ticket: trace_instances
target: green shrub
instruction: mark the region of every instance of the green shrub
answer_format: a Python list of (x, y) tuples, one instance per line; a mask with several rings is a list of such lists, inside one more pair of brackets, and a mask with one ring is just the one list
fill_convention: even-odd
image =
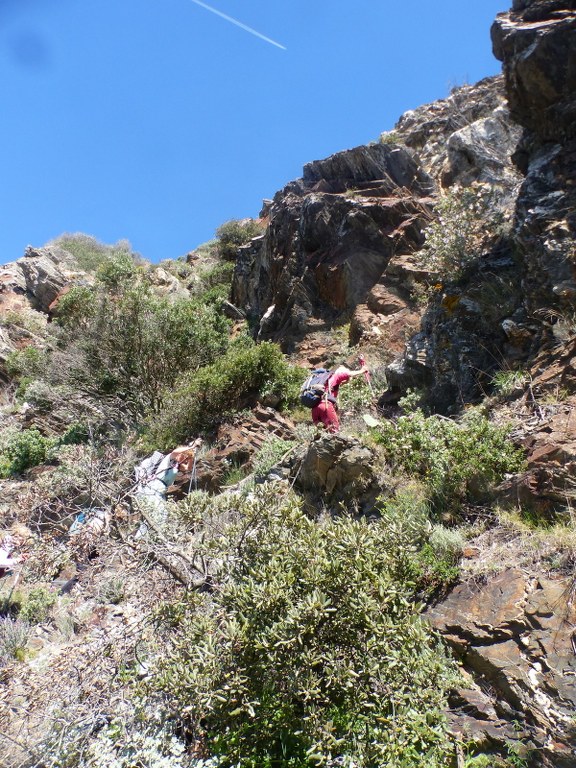
[(425, 486), (414, 481), (399, 487), (391, 498), (380, 499), (381, 516), (388, 548), (393, 553), (394, 573), (396, 578), (409, 586), (420, 595), (428, 597), (444, 591), (458, 580), (460, 572), (459, 563), (464, 541), (461, 532), (438, 525), (430, 525), (430, 509)]
[(366, 412), (372, 404), (374, 397), (372, 390), (364, 377), (351, 378), (345, 386), (341, 388), (339, 395), (339, 405), (341, 410), (358, 414)]
[(97, 310), (96, 294), (94, 290), (86, 286), (72, 286), (69, 290), (59, 298), (55, 313), (56, 322), (61, 326), (76, 331), (76, 333), (86, 330), (90, 327), (90, 323), (96, 314)]
[(57, 599), (57, 595), (45, 587), (38, 587), (31, 590), (24, 601), (20, 610), (19, 617), (31, 625), (43, 623), (47, 620), (51, 609)]
[(32, 428), (20, 431), (6, 430), (0, 435), (0, 477), (8, 477), (19, 474), (31, 467), (43, 463), (46, 459), (49, 450), (54, 442), (45, 437), (36, 429)]
[(373, 431), (373, 436), (383, 447), (387, 461), (414, 477), (421, 478), (427, 486), (431, 502), (437, 511), (444, 509), (456, 509), (465, 501), (482, 501), (493, 485), (502, 480), (505, 474), (519, 471), (523, 465), (523, 453), (510, 442), (508, 428), (495, 426), (475, 411), (471, 411), (462, 421), (458, 422), (436, 416), (425, 417), (420, 410), (409, 415), (400, 417), (396, 423), (385, 422)]
[(69, 381), (87, 395), (97, 398), (116, 398), (133, 417), (161, 409), (163, 393), (173, 386), (182, 371), (198, 368), (210, 362), (227, 349), (229, 323), (219, 312), (217, 307), (186, 298), (158, 297), (144, 280), (133, 279), (117, 285), (115, 295), (107, 288), (97, 289), (90, 299), (83, 299), (80, 293), (70, 292), (69, 304), (65, 304), (59, 317), (65, 329), (62, 342), (67, 358), (66, 375)]
[(121, 247), (108, 253), (106, 257), (99, 266), (96, 272), (96, 276), (99, 283), (104, 286), (107, 291), (114, 292), (122, 291), (130, 283), (134, 280), (139, 271), (139, 267), (134, 256), (128, 247)]
[(521, 370), (502, 370), (495, 373), (492, 379), (495, 393), (505, 397), (509, 396), (515, 392), (522, 392), (530, 380), (530, 375), (527, 371)]
[(486, 234), (486, 221), (489, 216), (493, 225), (503, 217), (494, 210), (493, 192), (486, 187), (479, 184), (464, 188), (453, 188), (441, 197), (436, 207), (436, 216), (425, 230), (425, 245), (417, 254), (418, 261), (422, 267), (436, 274), (441, 279), (452, 280), (460, 278), (472, 264), (476, 262), (482, 251), (482, 242)]
[(41, 374), (46, 368), (46, 351), (33, 346), (29, 346), (13, 352), (8, 355), (6, 361), (6, 366), (8, 374), (16, 379), (20, 379), (26, 377), (30, 379), (34, 378)]
[(236, 499), (240, 523), (215, 543), (214, 556), (221, 561), (223, 581), (211, 597), (195, 595), (188, 605), (188, 615), (175, 631), (171, 621), (173, 644), (154, 679), (183, 718), (192, 738), (203, 740), (224, 766), (239, 765), (252, 768), (327, 765), (336, 757), (341, 765), (386, 765), (406, 768), (447, 766), (450, 750), (444, 732), (441, 710), (452, 678), (449, 663), (415, 610), (408, 587), (393, 578), (393, 555), (387, 545), (385, 525), (347, 518), (327, 519), (318, 524), (304, 515), (295, 496), (279, 496), (274, 485), (263, 485), (246, 497)]
[(231, 413), (252, 405), (257, 399), (270, 395), (277, 396), (286, 405), (296, 402), (302, 373), (288, 364), (277, 345), (266, 342), (258, 345), (245, 346), (245, 343), (232, 347), (228, 352), (213, 363), (183, 377), (179, 385), (166, 400), (166, 406), (150, 429), (153, 440), (162, 445), (168, 445), (186, 441), (199, 433), (211, 430)]
[(57, 238), (51, 243), (64, 249), (74, 257), (80, 269), (87, 272), (95, 272), (112, 257), (116, 254), (121, 253), (131, 253), (131, 245), (126, 241), (120, 241), (114, 245), (105, 245), (92, 236), (81, 233), (64, 233)]
[(219, 263), (199, 270), (199, 276), (205, 292), (215, 289), (219, 289), (227, 294), (229, 291), (235, 266), (231, 263)]
[(124, 600), (126, 592), (126, 584), (125, 579), (120, 576), (111, 576), (102, 582), (99, 586), (97, 594), (97, 598), (98, 602), (105, 604), (109, 603), (114, 605), (118, 604)]
[(24, 659), (27, 645), (30, 635), (30, 626), (24, 621), (20, 619), (4, 618), (0, 618), (0, 667), (11, 660), (15, 659), (20, 661)]
[(286, 454), (295, 444), (295, 441), (289, 441), (276, 437), (272, 437), (263, 444), (254, 457), (252, 461), (252, 467), (254, 475), (258, 478), (265, 478), (275, 465), (279, 463)]
[(250, 219), (244, 220), (231, 220), (223, 224), (216, 230), (216, 234), (218, 242), (218, 249), (220, 257), (228, 261), (235, 260), (238, 254), (238, 249), (249, 242), (253, 238), (261, 234), (263, 230), (261, 223), (256, 220)]

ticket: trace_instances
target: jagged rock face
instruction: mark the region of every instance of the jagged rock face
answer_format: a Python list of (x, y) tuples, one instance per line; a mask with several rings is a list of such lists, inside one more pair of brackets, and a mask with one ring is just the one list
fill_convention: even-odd
[(398, 135), (405, 144), (416, 151), (419, 164), (445, 187), (456, 183), (468, 185), (474, 181), (486, 182), (508, 188), (514, 188), (518, 181), (518, 174), (511, 161), (511, 156), (519, 140), (521, 129), (510, 119), (504, 91), (504, 82), (501, 76), (485, 79), (472, 86), (464, 86), (454, 89), (449, 97), (405, 113), (396, 124), (393, 133)]
[(453, 731), (467, 737), (486, 749), (505, 748), (507, 744), (518, 742), (525, 748), (536, 750), (538, 765), (559, 768), (571, 768), (574, 764), (572, 749), (576, 735), (573, 713), (576, 702), (574, 639), (574, 624), (576, 614), (565, 579), (553, 580), (543, 575), (528, 576), (521, 570), (509, 569), (484, 584), (468, 583), (459, 585), (444, 602), (428, 612), (429, 621), (444, 637), (471, 676), (480, 685), (460, 690), (454, 697), (450, 719)]
[[(389, 371), (391, 383), (400, 388), (426, 386), (434, 406), (441, 411), (456, 407), (478, 395), (493, 370), (501, 366), (528, 364), (549, 336), (548, 324), (571, 316), (576, 295), (576, 189), (573, 183), (576, 154), (574, 127), (576, 71), (576, 18), (574, 2), (516, 1), (512, 12), (499, 15), (492, 32), (495, 54), (503, 60), (506, 92), (512, 118), (523, 126), (523, 134), (512, 156), (525, 178), (520, 184), (507, 163), (495, 175), (483, 151), (473, 153), (480, 167), (493, 176), (505, 205), (514, 210), (513, 227), (507, 243), (499, 244), (495, 252), (483, 256), (481, 262), (495, 265), (479, 283), (477, 274), (449, 289), (428, 307), (420, 332), (408, 341), (406, 355), (394, 362)], [(451, 147), (458, 150), (462, 135), (490, 135), (486, 127), (492, 125), (494, 142), (505, 136), (503, 158), (512, 152), (520, 133), (498, 102), (496, 82), (488, 80), (479, 84), (487, 102), (495, 107), (490, 117), (485, 115), (448, 138), (445, 158), (423, 145), (417, 155), (440, 175), (443, 183), (455, 181), (467, 182), (474, 174), (466, 166), (466, 150), (461, 162), (450, 158)], [(410, 123), (427, 125), (409, 116), (405, 126), (409, 140), (417, 147), (419, 132)], [(438, 135), (448, 122), (448, 99), (438, 109)], [(493, 306), (475, 299), (494, 292)], [(515, 262), (506, 266), (498, 252), (506, 252)], [(503, 119), (508, 121), (508, 128), (494, 128)], [(490, 140), (482, 142), (489, 154)], [(504, 293), (499, 289), (507, 285), (511, 289)]]
[(547, 0), (525, 0), (515, 2), (511, 13), (499, 15), (491, 30), (495, 55), (503, 61), (507, 94), (512, 114), (526, 129), (515, 159), (526, 176), (517, 200), (515, 241), (526, 265), (523, 287), (526, 309), (530, 315), (541, 316), (547, 312), (571, 313), (576, 292), (576, 190), (573, 183), (576, 153), (576, 4), (569, 1)]
[(428, 196), (433, 190), (433, 182), (416, 164), (409, 151), (399, 146), (373, 145), (353, 149), (307, 165), (302, 179), (290, 184), (276, 196), (266, 212), (269, 221), (266, 233), (242, 250), (237, 262), (233, 284), (232, 301), (254, 318), (260, 319), (267, 313), (260, 328), (260, 338), (286, 339), (303, 335), (307, 329), (308, 319), (313, 316), (331, 320), (354, 309), (380, 279), (393, 255), (399, 252), (409, 252), (421, 243), (421, 227), (429, 215)]
[(51, 305), (64, 288), (72, 281), (77, 274), (77, 267), (73, 258), (68, 252), (58, 246), (48, 246), (44, 248), (36, 249), (29, 248), (26, 252), (25, 256), (16, 262), (24, 277), (28, 297), (33, 308), (39, 311), (47, 313)]
[(522, 0), (514, 3), (512, 12), (499, 15), (492, 28), (493, 51), (496, 57), (503, 62), (508, 101), (513, 119), (528, 128), (544, 141), (564, 141), (576, 136), (576, 4), (570, 0)]
[(436, 410), (446, 413), (458, 412), (466, 403), (474, 402), (489, 385), (493, 374), (505, 360), (525, 359), (532, 342), (532, 333), (514, 333), (518, 324), (525, 330), (526, 318), (522, 306), (522, 295), (518, 278), (518, 265), (513, 257), (508, 242), (497, 243), (493, 250), (483, 256), (477, 267), (464, 283), (442, 287), (424, 312), (419, 330), (407, 341), (404, 353), (387, 367), (387, 377), (391, 391), (405, 392), (407, 388), (425, 389), (429, 402)]

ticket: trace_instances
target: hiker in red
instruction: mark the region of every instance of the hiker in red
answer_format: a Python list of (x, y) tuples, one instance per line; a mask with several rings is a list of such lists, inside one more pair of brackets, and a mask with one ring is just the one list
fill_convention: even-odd
[(357, 370), (351, 370), (345, 366), (339, 366), (330, 377), (326, 385), (326, 394), (320, 403), (312, 409), (312, 419), (315, 424), (322, 423), (330, 433), (335, 433), (339, 431), (340, 425), (338, 414), (337, 398), (340, 386), (345, 383), (351, 378), (364, 374), (368, 369), (364, 363), (361, 368)]

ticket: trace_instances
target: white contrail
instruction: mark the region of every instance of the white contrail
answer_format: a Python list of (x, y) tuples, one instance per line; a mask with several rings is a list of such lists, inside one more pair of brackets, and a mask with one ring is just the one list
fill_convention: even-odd
[(283, 50), (287, 50), (286, 47), (275, 41), (265, 36), (254, 29), (203, 2), (200, 0), (189, 0), (192, 2), (237, 26), (244, 30), (269, 43)]

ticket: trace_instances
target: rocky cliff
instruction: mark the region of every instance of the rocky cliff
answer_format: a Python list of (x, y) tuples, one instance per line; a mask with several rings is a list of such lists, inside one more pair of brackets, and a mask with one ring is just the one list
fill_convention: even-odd
[[(233, 296), (252, 315), (259, 337), (276, 339), (299, 360), (313, 364), (332, 359), (337, 351), (325, 330), (346, 327), (349, 341), (369, 350), (386, 364), (387, 390), (382, 406), (413, 387), (424, 390), (431, 408), (450, 414), (490, 393), (490, 383), (496, 371), (522, 371), (527, 384), (500, 411), (515, 420), (528, 454), (528, 471), (503, 487), (503, 496), (550, 516), (572, 498), (575, 462), (572, 416), (575, 401), (573, 345), (576, 249), (576, 143), (576, 3), (560, 0), (516, 0), (510, 12), (499, 14), (491, 30), (494, 54), (503, 63), (503, 76), (455, 90), (448, 98), (407, 113), (377, 144), (350, 150), (307, 165), (302, 178), (286, 186), (262, 211), (268, 226), (263, 236), (242, 251), (235, 272)], [(574, 613), (570, 580), (549, 578), (547, 571), (525, 561), (520, 548), (508, 568), (486, 583), (465, 583), (431, 614), (433, 622), (448, 639), (474, 683), (454, 699), (453, 725), (457, 732), (468, 733), (489, 745), (519, 743), (530, 750), (534, 765), (567, 766), (574, 765)], [(417, 257), (425, 245), (424, 232), (444, 196), (475, 185), (487, 185), (492, 195), (474, 261), (463, 274), (438, 276)], [(420, 288), (436, 283), (422, 303)]]

